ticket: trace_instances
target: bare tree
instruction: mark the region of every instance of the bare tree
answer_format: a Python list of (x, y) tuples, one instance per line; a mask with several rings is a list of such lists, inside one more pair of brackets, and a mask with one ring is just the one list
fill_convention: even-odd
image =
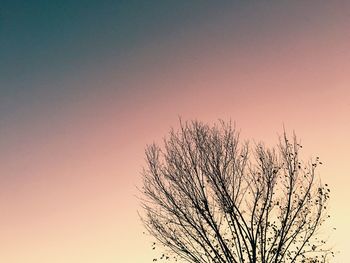
[(268, 148), (261, 143), (252, 147), (247, 142), (240, 143), (238, 134), (230, 123), (221, 122), (217, 125), (211, 126), (197, 121), (181, 124), (179, 131), (172, 130), (161, 148), (154, 144), (150, 145), (146, 148), (146, 158), (147, 166), (143, 172), (142, 204), (143, 210), (141, 217), (147, 230), (167, 251), (161, 258), (168, 259), (171, 254), (184, 261), (193, 262), (257, 263), (328, 262), (327, 256), (332, 256), (333, 252), (325, 247), (326, 241), (321, 238), (318, 230), (327, 217), (326, 208), (330, 190), (326, 184), (322, 184), (315, 174), (316, 167), (321, 163), (318, 158), (309, 162), (303, 162), (299, 158), (300, 145), (295, 136), (289, 141), (285, 131), (276, 148)]

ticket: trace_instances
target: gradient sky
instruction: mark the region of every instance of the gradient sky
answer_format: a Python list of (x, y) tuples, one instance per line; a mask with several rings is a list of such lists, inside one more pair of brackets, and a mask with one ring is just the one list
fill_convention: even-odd
[(138, 206), (136, 186), (140, 186), (140, 172), (144, 163), (144, 149), (147, 143), (160, 142), (172, 126), (177, 127), (179, 115), (185, 120), (196, 118), (209, 123), (223, 118), (235, 120), (243, 138), (261, 140), (271, 145), (276, 143), (284, 125), (289, 132), (295, 130), (302, 141), (305, 157), (319, 156), (325, 164), (319, 171), (323, 181), (329, 183), (332, 189), (331, 210), (331, 224), (338, 229), (331, 233), (330, 244), (341, 252), (334, 262), (345, 263), (350, 256), (349, 167), (350, 135), (350, 1), (132, 1), (86, 1), (2, 0), (0, 6), (0, 262), (13, 263), (74, 263), (151, 262), (154, 255), (150, 245), (151, 239), (144, 235), (137, 213)]

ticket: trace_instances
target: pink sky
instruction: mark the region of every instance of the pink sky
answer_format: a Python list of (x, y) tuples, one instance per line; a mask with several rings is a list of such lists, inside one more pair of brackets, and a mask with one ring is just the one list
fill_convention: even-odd
[[(239, 29), (233, 34), (227, 24), (232, 18), (228, 11), (213, 17), (199, 26), (149, 42), (133, 50), (121, 64), (117, 61), (102, 70), (97, 67), (77, 76), (68, 76), (63, 80), (47, 80), (52, 87), (78, 87), (81, 92), (69, 98), (54, 111), (44, 111), (52, 102), (47, 101), (28, 117), (24, 113), (4, 122), (0, 144), (1, 175), (0, 180), (0, 248), (0, 261), (8, 263), (75, 263), (150, 262), (154, 255), (150, 245), (151, 239), (146, 237), (137, 214), (138, 205), (136, 186), (140, 186), (140, 174), (144, 161), (144, 149), (147, 143), (160, 142), (172, 126), (177, 128), (179, 115), (185, 120), (195, 119), (211, 122), (221, 119), (235, 121), (244, 138), (264, 141), (271, 145), (276, 144), (285, 124), (287, 131), (295, 131), (303, 144), (305, 157), (319, 156), (325, 164), (319, 171), (323, 181), (329, 183), (332, 190), (331, 203), (331, 224), (338, 229), (331, 233), (330, 241), (340, 253), (334, 262), (344, 263), (350, 256), (348, 251), (350, 231), (349, 223), (350, 178), (348, 172), (350, 142), (350, 29), (349, 4), (324, 4), (314, 10), (310, 4), (290, 11), (283, 9), (276, 19), (276, 25), (267, 19), (268, 11), (260, 18), (273, 24), (260, 25), (259, 16), (249, 24), (243, 18)], [(256, 12), (246, 8), (247, 15)]]

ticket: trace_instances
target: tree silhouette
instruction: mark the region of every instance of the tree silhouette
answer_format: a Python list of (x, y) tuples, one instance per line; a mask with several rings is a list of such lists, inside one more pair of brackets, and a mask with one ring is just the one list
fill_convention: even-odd
[(196, 121), (183, 123), (181, 122), (179, 131), (172, 130), (161, 148), (155, 144), (146, 147), (146, 166), (143, 172), (142, 203), (143, 212), (141, 218), (147, 230), (167, 250), (160, 258), (168, 260), (170, 256), (190, 262), (217, 262), (284, 263), (303, 262), (307, 263), (328, 262), (329, 256), (333, 256), (333, 252), (326, 247), (326, 241), (322, 239), (318, 230), (328, 216), (326, 212), (330, 191), (327, 184), (322, 184), (314, 173), (320, 163), (318, 156), (315, 160), (307, 162), (300, 161), (299, 152), (302, 147), (295, 136), (289, 141), (285, 131), (276, 148), (268, 148), (262, 143), (252, 146), (247, 142), (240, 143), (238, 134), (230, 123), (221, 122), (212, 126)]

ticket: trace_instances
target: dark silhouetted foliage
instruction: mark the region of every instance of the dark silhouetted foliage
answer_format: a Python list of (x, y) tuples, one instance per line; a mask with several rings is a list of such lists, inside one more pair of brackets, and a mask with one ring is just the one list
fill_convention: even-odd
[(146, 148), (146, 157), (147, 167), (143, 170), (142, 209), (141, 217), (147, 230), (166, 250), (160, 259), (169, 260), (173, 257), (190, 262), (257, 263), (327, 262), (334, 253), (326, 245), (326, 241), (322, 239), (318, 231), (327, 217), (327, 203), (330, 191), (327, 184), (322, 184), (315, 174), (315, 170), (321, 163), (318, 157), (308, 162), (301, 161), (299, 152), (302, 147), (294, 136), (289, 140), (285, 131), (276, 148), (268, 148), (262, 143), (252, 146), (248, 142), (240, 143), (238, 134), (230, 123), (221, 122), (213, 126), (194, 121), (187, 123), (181, 123), (178, 131), (172, 130), (161, 148), (154, 143)]

